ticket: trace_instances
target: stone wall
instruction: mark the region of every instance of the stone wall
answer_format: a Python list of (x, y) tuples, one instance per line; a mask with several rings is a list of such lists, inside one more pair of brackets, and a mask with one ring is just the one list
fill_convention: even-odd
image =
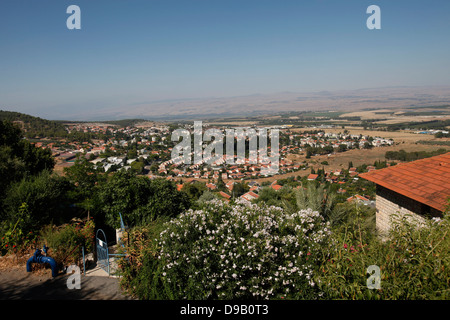
[(441, 212), (424, 204), (402, 195), (384, 187), (377, 185), (376, 192), (376, 228), (380, 235), (385, 236), (391, 227), (393, 219), (401, 219), (405, 217), (411, 221), (413, 221), (419, 225), (424, 223), (426, 221), (426, 217), (441, 216)]

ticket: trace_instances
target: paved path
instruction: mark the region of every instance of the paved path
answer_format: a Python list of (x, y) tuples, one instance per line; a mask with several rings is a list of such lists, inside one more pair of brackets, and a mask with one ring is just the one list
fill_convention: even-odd
[(81, 289), (67, 289), (67, 280), (70, 275), (61, 274), (54, 278), (51, 277), (51, 270), (49, 269), (34, 273), (28, 273), (25, 266), (22, 268), (15, 268), (8, 270), (0, 270), (0, 300), (20, 299), (29, 300), (45, 300), (49, 299), (56, 300), (131, 300), (131, 298), (123, 294), (119, 287), (119, 278), (109, 277), (98, 270), (87, 275), (81, 275)]

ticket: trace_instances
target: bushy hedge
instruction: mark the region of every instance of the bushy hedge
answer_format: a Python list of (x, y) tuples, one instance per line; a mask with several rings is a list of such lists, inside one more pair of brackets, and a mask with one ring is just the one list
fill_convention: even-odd
[(94, 243), (95, 231), (95, 225), (92, 219), (85, 221), (78, 221), (60, 226), (48, 225), (41, 230), (40, 236), (38, 241), (42, 246), (45, 245), (49, 248), (49, 254), (59, 265), (69, 265), (73, 263), (81, 263), (82, 253), (82, 247), (84, 247), (85, 252), (92, 252)]
[[(388, 238), (383, 241), (374, 238), (366, 242), (362, 241), (359, 232), (334, 232), (332, 237), (335, 244), (324, 251), (324, 261), (321, 267), (322, 272), (317, 275), (320, 289), (324, 292), (323, 297), (329, 299), (394, 299), (421, 300), (450, 299), (450, 239), (448, 235), (450, 228), (450, 221), (447, 216), (444, 220), (437, 219), (428, 221), (426, 225), (419, 227), (413, 224), (405, 218), (400, 220), (395, 223)], [(368, 289), (367, 282), (369, 276), (366, 272), (369, 265), (377, 265), (380, 269), (380, 289)]]
[(26, 228), (26, 224), (25, 222), (29, 216), (28, 206), (24, 202), (19, 208), (15, 216), (15, 220), (11, 221), (1, 221), (0, 224), (0, 257), (9, 253), (20, 253), (29, 250), (31, 246), (35, 243), (36, 238), (33, 232)]
[[(240, 203), (232, 206), (219, 201), (208, 202), (201, 210), (189, 210), (178, 217), (164, 224), (154, 244), (155, 251), (148, 251), (141, 261), (140, 269), (134, 272), (141, 281), (133, 283), (134, 290), (140, 298), (151, 299), (226, 299), (249, 298), (253, 299), (284, 298), (319, 298), (319, 293), (313, 280), (314, 276), (316, 259), (321, 256), (321, 248), (325, 245), (330, 233), (328, 225), (318, 213), (311, 210), (304, 210), (291, 214), (278, 207)], [(124, 260), (123, 268), (125, 275), (131, 271), (130, 267)], [(145, 274), (147, 278), (140, 278), (139, 274)]]
[[(127, 249), (128, 259), (122, 261), (122, 286), (141, 299), (450, 299), (450, 239), (448, 235), (450, 228), (450, 218), (430, 220), (426, 226), (418, 227), (405, 220), (399, 221), (392, 230), (390, 237), (382, 240), (369, 232), (365, 225), (366, 221), (356, 208), (352, 214), (354, 218), (330, 230), (330, 226), (318, 213), (311, 210), (302, 210), (292, 213), (274, 206), (241, 204), (229, 205), (219, 201), (208, 202), (201, 210), (190, 210), (167, 222), (159, 223), (133, 230), (130, 245)], [(369, 289), (367, 268), (374, 264), (380, 268), (381, 289)]]

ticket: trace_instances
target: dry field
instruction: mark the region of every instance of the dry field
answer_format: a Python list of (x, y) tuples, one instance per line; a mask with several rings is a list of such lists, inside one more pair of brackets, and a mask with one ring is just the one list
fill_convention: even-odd
[(381, 121), (377, 121), (378, 124), (395, 124), (407, 122), (416, 122), (433, 121), (439, 120), (440, 121), (446, 120), (450, 119), (450, 115), (443, 115), (441, 116), (421, 116), (419, 121), (417, 116), (408, 116), (396, 117), (386, 120)]
[(330, 165), (323, 166), (326, 170), (347, 169), (349, 161), (353, 162), (353, 166), (359, 166), (363, 164), (372, 164), (376, 161), (385, 161), (385, 153), (388, 151), (398, 151), (403, 149), (407, 152), (418, 151), (433, 151), (441, 148), (445, 148), (445, 146), (437, 146), (408, 143), (401, 143), (393, 146), (373, 148), (368, 150), (364, 150), (356, 149), (330, 156), (321, 156), (317, 159), (317, 167), (321, 167), (320, 162), (327, 160)]
[[(416, 134), (411, 132), (403, 131), (398, 131), (394, 132), (371, 130), (366, 130), (362, 127), (355, 127), (347, 127), (344, 129), (340, 128), (336, 128), (320, 129), (327, 133), (343, 133), (344, 130), (348, 130), (349, 134), (356, 135), (360, 134), (375, 137), (380, 137), (390, 139), (394, 139), (394, 142), (398, 142), (413, 143), (419, 140), (434, 140), (434, 135)], [(296, 132), (309, 131), (314, 130), (311, 128), (295, 128), (289, 130), (292, 132)]]
[(205, 120), (205, 125), (216, 126), (243, 126), (241, 127), (257, 125), (260, 122), (256, 121), (214, 121), (210, 121), (206, 122)]
[(358, 111), (345, 113), (339, 116), (340, 118), (347, 117), (361, 117), (362, 120), (384, 119), (391, 116), (388, 115), (390, 114), (386, 114), (384, 113), (395, 112), (395, 110), (389, 109), (376, 109), (378, 110), (362, 111)]
[[(350, 160), (355, 167), (364, 164), (372, 164), (376, 161), (384, 161), (386, 151), (398, 151), (403, 149), (407, 152), (418, 151), (430, 151), (437, 150), (441, 148), (450, 148), (440, 145), (434, 145), (416, 144), (417, 141), (422, 140), (432, 141), (436, 140), (433, 135), (420, 134), (416, 134), (404, 131), (392, 132), (369, 130), (365, 130), (362, 128), (347, 128), (350, 134), (360, 135), (359, 134), (375, 137), (392, 138), (394, 141), (394, 145), (385, 147), (377, 147), (370, 149), (356, 149), (328, 156), (328, 155), (312, 157), (311, 159), (306, 159), (304, 155), (289, 155), (288, 159), (298, 163), (306, 161), (316, 168), (324, 168), (327, 170), (346, 169)], [(337, 133), (341, 132), (345, 129), (332, 128), (334, 129), (324, 129), (325, 132)], [(309, 127), (302, 129), (293, 129), (292, 131), (299, 130), (297, 131), (311, 130)], [(321, 165), (322, 161), (327, 161), (330, 165)]]
[[(355, 167), (365, 164), (371, 165), (376, 161), (385, 161), (385, 153), (388, 151), (398, 151), (403, 149), (407, 152), (418, 151), (432, 151), (447, 147), (443, 146), (437, 146), (408, 143), (401, 143), (393, 146), (373, 148), (371, 149), (355, 149), (340, 153), (328, 156), (328, 155), (315, 156), (307, 160), (304, 155), (289, 155), (288, 159), (296, 163), (302, 163), (303, 161), (307, 161), (311, 167), (317, 168), (323, 168), (327, 171), (341, 169), (347, 169), (349, 162), (352, 162)], [(327, 161), (329, 165), (321, 165), (322, 161)], [(303, 175), (299, 173), (298, 175)]]
[(405, 112), (412, 110), (405, 110), (405, 111), (397, 109), (381, 109), (366, 111), (357, 111), (353, 112), (345, 113), (338, 117), (361, 117), (361, 120), (375, 120), (379, 119), (381, 121), (376, 121), (376, 123), (381, 124), (393, 124), (407, 122), (417, 122), (439, 120), (445, 120), (450, 119), (450, 115), (448, 114), (424, 115), (420, 112), (435, 111), (443, 111), (442, 107), (437, 109), (415, 109), (414, 112), (417, 112), (417, 115), (405, 115)]

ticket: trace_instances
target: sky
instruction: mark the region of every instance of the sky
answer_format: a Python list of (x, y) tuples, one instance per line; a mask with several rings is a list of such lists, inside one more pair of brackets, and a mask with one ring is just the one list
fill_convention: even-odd
[[(300, 92), (328, 91), (393, 86), (413, 86), (450, 85), (450, 0), (186, 0), (182, 1), (168, 0), (0, 0), (0, 109), (21, 112), (52, 119), (52, 114), (61, 118), (77, 109), (81, 113), (91, 110), (117, 107), (162, 100), (210, 97), (223, 97), (291, 91)], [(378, 5), (381, 10), (381, 30), (369, 30), (365, 24), (369, 16), (366, 12), (369, 5)], [(78, 5), (81, 10), (81, 30), (68, 30), (66, 22), (70, 15), (66, 11), (69, 5)]]

